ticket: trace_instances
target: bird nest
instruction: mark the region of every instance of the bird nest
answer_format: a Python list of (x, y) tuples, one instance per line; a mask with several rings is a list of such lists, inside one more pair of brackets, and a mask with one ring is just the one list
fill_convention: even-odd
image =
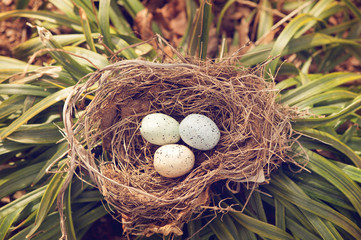
[[(272, 170), (281, 163), (292, 161), (287, 155), (292, 141), (292, 131), (290, 121), (293, 113), (275, 102), (278, 93), (272, 81), (265, 81), (259, 69), (246, 69), (227, 62), (216, 63), (209, 61), (182, 63), (178, 62), (164, 63), (157, 63), (138, 60), (124, 60), (108, 66), (91, 74), (85, 83), (77, 85), (65, 103), (64, 112), (65, 135), (69, 143), (69, 169), (79, 166), (87, 171), (93, 181), (112, 209), (111, 214), (122, 222), (123, 230), (128, 234), (149, 236), (155, 233), (182, 235), (182, 225), (206, 209), (210, 201), (213, 183), (222, 180), (226, 182), (241, 182), (254, 187), (267, 181)], [(156, 172), (153, 165), (153, 156), (158, 146), (149, 143), (141, 135), (139, 129), (142, 118), (151, 113), (164, 113), (180, 121), (187, 115), (195, 113), (206, 115), (216, 123), (221, 133), (220, 140), (214, 149), (206, 151), (192, 149), (195, 155), (195, 166), (187, 175), (176, 178), (164, 178)], [(78, 120), (73, 122), (74, 115)]]

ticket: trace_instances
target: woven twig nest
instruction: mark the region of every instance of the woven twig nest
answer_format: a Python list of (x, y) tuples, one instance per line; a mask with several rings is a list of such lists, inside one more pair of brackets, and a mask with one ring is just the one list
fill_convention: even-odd
[[(215, 63), (210, 61), (193, 63), (155, 63), (138, 60), (126, 60), (108, 66), (90, 75), (86, 83), (77, 86), (67, 100), (64, 109), (65, 134), (69, 142), (71, 165), (80, 165), (88, 171), (93, 181), (113, 209), (113, 216), (122, 221), (124, 231), (129, 234), (144, 235), (148, 236), (154, 233), (182, 235), (182, 225), (189, 220), (193, 214), (202, 212), (209, 204), (212, 183), (222, 180), (246, 183), (253, 186), (265, 182), (273, 169), (282, 162), (290, 161), (286, 154), (290, 146), (291, 127), (289, 111), (274, 102), (277, 93), (272, 82), (267, 82), (254, 70), (249, 70), (223, 62)], [(158, 146), (148, 143), (140, 134), (139, 128), (142, 118), (148, 114), (157, 112), (166, 114), (180, 121), (186, 116), (193, 113), (206, 115), (216, 123), (221, 132), (221, 139), (214, 149), (206, 151), (192, 149), (196, 157), (195, 168), (188, 174), (178, 178), (165, 178), (158, 174), (153, 167), (153, 155)], [(87, 101), (89, 90), (94, 88), (95, 96), (83, 110), (79, 110)], [(74, 125), (73, 116), (80, 116)]]

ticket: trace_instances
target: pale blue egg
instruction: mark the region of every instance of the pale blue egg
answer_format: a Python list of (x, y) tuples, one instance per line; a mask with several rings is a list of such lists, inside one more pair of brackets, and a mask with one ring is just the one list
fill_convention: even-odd
[(194, 148), (200, 150), (210, 150), (216, 146), (220, 139), (220, 131), (215, 122), (211, 119), (204, 115), (198, 114), (190, 114), (182, 120), (179, 126), (179, 130), (181, 138), (185, 143)]
[(176, 143), (180, 140), (179, 127), (179, 123), (173, 118), (165, 114), (161, 113), (154, 113), (146, 116), (142, 119), (140, 131), (141, 135), (149, 142), (156, 145), (163, 145), (167, 144)]

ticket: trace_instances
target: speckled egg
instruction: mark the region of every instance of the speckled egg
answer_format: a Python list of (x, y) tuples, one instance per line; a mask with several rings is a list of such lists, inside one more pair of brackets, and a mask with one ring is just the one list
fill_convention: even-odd
[(190, 114), (181, 121), (179, 128), (181, 138), (184, 142), (190, 146), (199, 150), (209, 150), (215, 147), (218, 142), (220, 138), (220, 131), (214, 121), (204, 115), (198, 114)]
[(173, 118), (165, 114), (161, 113), (152, 113), (154, 114), (149, 114), (142, 119), (141, 124), (140, 132), (143, 137), (149, 142), (156, 145), (163, 145), (167, 144), (176, 143), (180, 140), (179, 127), (179, 123)]
[(187, 147), (183, 145), (177, 144), (170, 144), (159, 147), (154, 154), (154, 167), (157, 172), (162, 176), (169, 178), (174, 178), (182, 176), (191, 171), (194, 165), (195, 161), (195, 157), (193, 152)]

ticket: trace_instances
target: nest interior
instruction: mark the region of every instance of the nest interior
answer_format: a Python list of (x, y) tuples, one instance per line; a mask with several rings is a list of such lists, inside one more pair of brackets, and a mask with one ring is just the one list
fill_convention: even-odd
[[(89, 88), (96, 89), (94, 98), (80, 115), (79, 120), (65, 130), (70, 146), (72, 160), (87, 170), (106, 200), (114, 208), (113, 216), (121, 220), (125, 233), (150, 236), (154, 233), (182, 235), (182, 224), (190, 220), (192, 214), (201, 212), (209, 204), (211, 184), (221, 180), (250, 183), (256, 185), (265, 181), (273, 169), (283, 162), (292, 161), (287, 155), (290, 145), (292, 131), (290, 121), (292, 115), (290, 111), (276, 103), (277, 92), (272, 81), (268, 82), (263, 79), (259, 69), (246, 69), (226, 62), (216, 63), (211, 61), (187, 63), (155, 63), (138, 60), (126, 60), (108, 66), (91, 75), (85, 84), (76, 89), (68, 102), (71, 110), (67, 116), (71, 118), (73, 112), (85, 97)], [(173, 179), (162, 177), (155, 171), (152, 163), (155, 150), (159, 147), (151, 144), (142, 138), (139, 129), (142, 118), (148, 114), (157, 112), (164, 113), (180, 121), (186, 116), (192, 113), (204, 114), (213, 120), (221, 131), (220, 141), (214, 149), (207, 151), (192, 149), (196, 157), (196, 165), (188, 175)]]

